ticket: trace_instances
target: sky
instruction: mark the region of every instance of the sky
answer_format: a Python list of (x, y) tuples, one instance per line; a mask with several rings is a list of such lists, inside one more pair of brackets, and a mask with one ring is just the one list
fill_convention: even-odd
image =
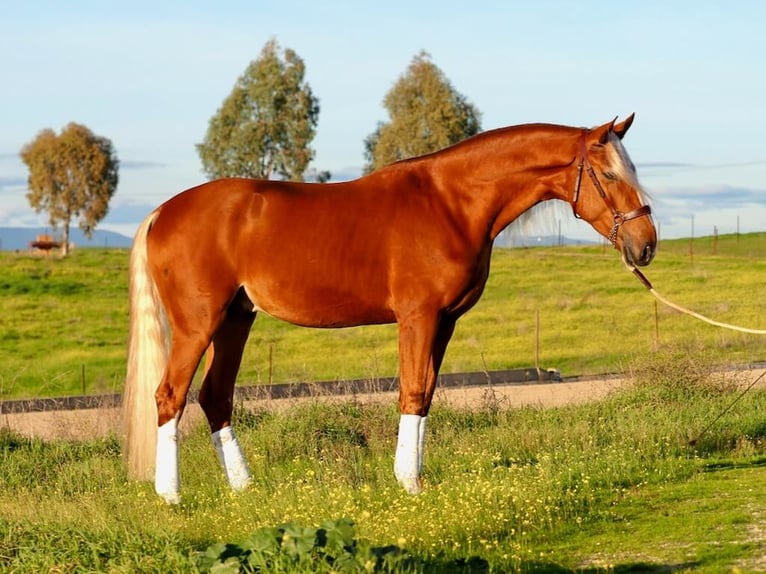
[[(387, 115), (381, 101), (418, 52), (425, 49), (457, 90), (481, 111), (483, 129), (535, 122), (591, 127), (634, 112), (637, 118), (623, 142), (637, 168), (641, 183), (650, 195), (661, 237), (670, 238), (766, 230), (766, 73), (766, 3), (761, 1), (665, 0), (625, 1), (481, 1), (471, 2), (391, 0), (384, 2), (291, 0), (122, 2), (30, 0), (3, 3), (0, 36), (0, 226), (46, 225), (45, 214), (36, 214), (25, 199), (28, 172), (18, 156), (21, 148), (45, 128), (60, 131), (68, 122), (78, 122), (112, 141), (120, 162), (120, 182), (109, 213), (98, 227), (132, 235), (139, 221), (156, 206), (182, 190), (206, 181), (194, 146), (203, 139), (209, 121), (240, 76), (270, 38), (296, 51), (306, 64), (306, 79), (320, 103), (313, 167), (331, 172), (335, 181), (359, 176), (363, 162), (364, 140)], [(588, 225), (570, 218), (561, 223), (568, 237), (597, 239)]]

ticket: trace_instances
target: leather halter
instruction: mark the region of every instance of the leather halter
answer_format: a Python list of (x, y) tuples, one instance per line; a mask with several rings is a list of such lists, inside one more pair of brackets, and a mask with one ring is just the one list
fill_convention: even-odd
[(647, 216), (651, 214), (651, 207), (648, 205), (643, 205), (627, 213), (623, 213), (617, 210), (609, 196), (606, 193), (596, 175), (592, 166), (587, 158), (586, 137), (588, 130), (582, 130), (580, 138), (580, 158), (573, 197), (571, 204), (574, 216), (578, 219), (583, 219), (577, 212), (577, 203), (579, 196), (581, 184), (583, 167), (587, 171), (596, 189), (604, 202), (611, 211), (613, 215), (613, 226), (609, 234), (608, 239), (612, 245), (616, 247), (616, 243), (617, 235), (622, 224), (630, 220), (643, 216)]

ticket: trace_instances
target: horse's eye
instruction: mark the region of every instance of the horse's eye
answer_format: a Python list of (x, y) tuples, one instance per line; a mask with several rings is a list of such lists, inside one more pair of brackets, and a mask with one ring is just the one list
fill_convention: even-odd
[(606, 171), (602, 173), (606, 180), (612, 181), (616, 181), (617, 177), (615, 173), (610, 171)]

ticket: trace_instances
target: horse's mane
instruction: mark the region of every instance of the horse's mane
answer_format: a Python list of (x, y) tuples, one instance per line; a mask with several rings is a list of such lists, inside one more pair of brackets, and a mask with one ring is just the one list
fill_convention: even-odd
[(634, 165), (620, 139), (615, 134), (609, 133), (609, 145), (606, 146), (607, 157), (609, 164), (607, 168), (615, 174), (617, 178), (623, 180), (636, 190), (642, 199), (642, 202), (649, 203), (650, 196), (642, 186), (638, 180), (637, 173)]
[(558, 222), (572, 218), (571, 207), (567, 203), (557, 200), (549, 200), (537, 204), (523, 213), (507, 226), (496, 240), (504, 245), (519, 243), (522, 239), (532, 236), (554, 236), (558, 234)]
[[(539, 203), (523, 213), (502, 232), (506, 242), (514, 243), (514, 239), (532, 235), (536, 236), (543, 235), (552, 236), (558, 234), (558, 223), (563, 220), (568, 220), (573, 218), (570, 205), (564, 201), (552, 200)], [(639, 183), (634, 165), (620, 139), (614, 133), (610, 133), (608, 142), (605, 148), (607, 160), (607, 165), (603, 168), (633, 187), (642, 198), (642, 203), (649, 203), (650, 196)]]

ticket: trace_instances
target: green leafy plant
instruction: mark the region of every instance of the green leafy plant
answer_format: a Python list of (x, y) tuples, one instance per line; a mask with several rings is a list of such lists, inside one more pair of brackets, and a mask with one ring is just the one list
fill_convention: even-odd
[(396, 546), (374, 547), (366, 541), (355, 539), (354, 522), (347, 518), (328, 520), (317, 528), (300, 526), (294, 523), (288, 523), (278, 527), (264, 527), (239, 544), (227, 543), (217, 543), (210, 546), (198, 556), (198, 566), (201, 571), (214, 574), (303, 572), (325, 572), (344, 573), (367, 572), (398, 572), (414, 560), (407, 552)]

